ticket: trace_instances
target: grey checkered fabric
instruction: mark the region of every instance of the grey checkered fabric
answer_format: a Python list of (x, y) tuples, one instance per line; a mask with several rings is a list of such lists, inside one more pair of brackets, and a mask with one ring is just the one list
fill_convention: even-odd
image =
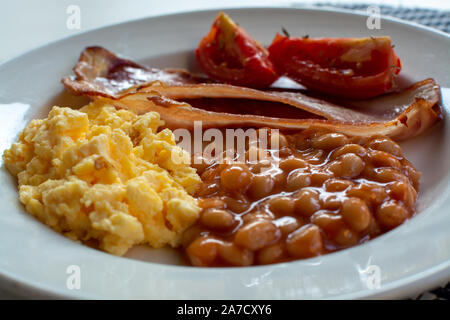
[[(418, 8), (396, 7), (382, 5), (378, 6), (382, 15), (391, 16), (405, 20), (411, 21), (437, 29), (445, 32), (450, 33), (450, 11), (443, 11), (428, 9)], [(330, 2), (324, 3), (317, 3), (316, 6), (325, 7), (332, 7), (351, 10), (363, 11), (365, 12), (369, 4), (354, 4), (350, 5), (340, 4), (334, 4)]]

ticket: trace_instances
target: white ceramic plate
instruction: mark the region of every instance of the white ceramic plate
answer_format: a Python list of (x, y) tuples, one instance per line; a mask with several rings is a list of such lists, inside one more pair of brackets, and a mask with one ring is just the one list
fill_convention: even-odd
[[(423, 173), (417, 216), (398, 228), (366, 244), (317, 258), (269, 266), (204, 269), (175, 265), (179, 262), (170, 250), (154, 250), (142, 247), (132, 250), (126, 258), (116, 257), (87, 247), (67, 239), (48, 228), (26, 213), (17, 198), (16, 182), (3, 167), (0, 173), (0, 286), (24, 295), (35, 297), (190, 299), (365, 298), (396, 298), (410, 296), (450, 280), (450, 145), (449, 116), (444, 121), (422, 136), (402, 144), (408, 159)], [(61, 77), (69, 74), (82, 49), (90, 45), (101, 45), (115, 52), (156, 67), (183, 67), (196, 70), (192, 51), (209, 28), (217, 11), (203, 11), (139, 20), (93, 31), (47, 45), (0, 66), (0, 153), (16, 139), (18, 133), (32, 118), (45, 117), (51, 105), (57, 104), (67, 106), (79, 105), (85, 101), (65, 93), (60, 82)], [(381, 23), (382, 30), (367, 30), (365, 16), (327, 10), (271, 9), (253, 9), (225, 10), (252, 35), (267, 46), (282, 25), (294, 35), (327, 36), (349, 36), (390, 35), (404, 64), (403, 73), (411, 82), (433, 76), (444, 88), (450, 86), (450, 39), (448, 35), (415, 25), (391, 19), (383, 19)], [(68, 277), (67, 268), (72, 265), (79, 266), (81, 271), (81, 290), (69, 290), (66, 285)], [(450, 103), (449, 89), (443, 89), (447, 114)]]

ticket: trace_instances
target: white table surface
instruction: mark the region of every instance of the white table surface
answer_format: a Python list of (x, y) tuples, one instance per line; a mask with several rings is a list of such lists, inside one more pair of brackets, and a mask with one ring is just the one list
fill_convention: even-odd
[[(93, 29), (126, 21), (147, 17), (192, 10), (246, 6), (244, 7), (261, 6), (296, 6), (310, 5), (316, 2), (343, 3), (361, 3), (384, 4), (396, 6), (428, 8), (446, 10), (450, 10), (450, 1), (434, 0), (402, 0), (328, 1), (313, 0), (295, 1), (265, 0), (192, 0), (188, 1), (176, 0), (135, 0), (129, 1), (113, 0), (15, 0), (13, 1), (3, 1), (0, 13), (0, 38), (2, 42), (0, 49), (0, 64), (28, 51), (50, 42)], [(81, 24), (80, 29), (71, 30), (65, 25), (69, 15), (66, 11), (70, 5), (77, 5), (80, 9)], [(0, 299), (14, 299), (19, 297), (6, 292), (0, 288)]]

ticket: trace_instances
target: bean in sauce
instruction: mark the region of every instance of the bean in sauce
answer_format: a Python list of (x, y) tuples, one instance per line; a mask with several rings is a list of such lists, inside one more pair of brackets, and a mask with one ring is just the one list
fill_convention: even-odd
[(240, 162), (236, 159), (230, 159), (225, 163), (216, 163), (206, 160), (196, 167), (202, 179), (202, 185), (197, 194), (202, 211), (200, 220), (185, 233), (183, 241), (184, 250), (193, 266), (244, 266), (276, 263), (313, 257), (343, 249), (362, 243), (396, 227), (415, 214), (415, 210), (420, 174), (404, 157), (400, 146), (386, 136), (375, 136), (370, 138), (354, 137), (318, 129), (309, 129), (295, 134), (279, 134), (281, 150), (275, 156), (270, 149), (252, 151), (267, 154), (270, 158), (255, 162)]

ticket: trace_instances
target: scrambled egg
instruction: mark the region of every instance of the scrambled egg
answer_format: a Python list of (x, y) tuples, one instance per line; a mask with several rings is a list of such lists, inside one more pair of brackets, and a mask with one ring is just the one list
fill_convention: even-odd
[(32, 120), (20, 135), (19, 141), (3, 154), (6, 168), (18, 178), (19, 196), (27, 211), (52, 228), (75, 240), (84, 241), (97, 240), (100, 248), (115, 255), (123, 255), (132, 245), (146, 243), (154, 247), (161, 247), (168, 244), (174, 247), (180, 245), (181, 233), (197, 220), (200, 210), (192, 195), (200, 185), (200, 178), (189, 164), (189, 154), (175, 145), (174, 135), (168, 128), (157, 133), (157, 129), (163, 124), (157, 112), (150, 112), (139, 116), (129, 111), (116, 109), (105, 101), (98, 100), (78, 110), (54, 106), (46, 119)]

